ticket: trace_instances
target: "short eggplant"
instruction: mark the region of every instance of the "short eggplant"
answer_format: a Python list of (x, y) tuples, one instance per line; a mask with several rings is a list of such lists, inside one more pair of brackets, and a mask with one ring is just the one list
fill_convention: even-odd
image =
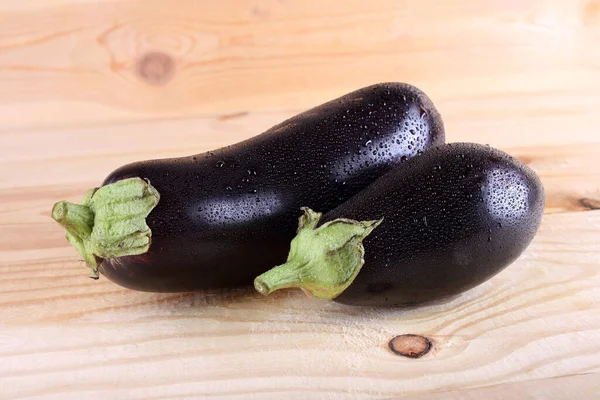
[(251, 286), (255, 276), (286, 260), (290, 240), (294, 237), (301, 206), (309, 206), (322, 210), (330, 210), (347, 200), (395, 166), (430, 148), (444, 143), (444, 127), (439, 113), (425, 93), (411, 85), (398, 83), (382, 83), (360, 89), (295, 116), (254, 137), (231, 146), (188, 157), (142, 161), (126, 165), (112, 172), (98, 189), (90, 189), (79, 205), (63, 201), (55, 204), (52, 215), (67, 231), (67, 238), (83, 258), (95, 279), (100, 273), (121, 286), (137, 290), (156, 292), (180, 292), (206, 289)]
[(530, 244), (539, 227), (544, 207), (544, 188), (535, 172), (507, 154), (491, 147), (472, 143), (451, 143), (433, 148), (384, 175), (348, 201), (323, 215), (305, 207), (297, 235), (292, 241), (287, 262), (255, 278), (255, 288), (265, 295), (282, 288), (297, 287), (313, 296), (351, 305), (379, 306), (418, 303), (448, 298), (464, 292), (490, 279), (516, 260)]

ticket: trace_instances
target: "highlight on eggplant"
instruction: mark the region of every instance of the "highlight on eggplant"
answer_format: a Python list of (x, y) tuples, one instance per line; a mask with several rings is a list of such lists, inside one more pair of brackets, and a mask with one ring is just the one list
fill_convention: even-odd
[(123, 166), (109, 174), (100, 187), (90, 190), (79, 204), (64, 201), (56, 204), (52, 216), (67, 232), (67, 238), (79, 253), (95, 277), (102, 275), (122, 286), (137, 290), (156, 292), (181, 292), (205, 289), (250, 286), (257, 275), (284, 261), (303, 205), (323, 211), (331, 210), (356, 194), (379, 177), (423, 151), (444, 143), (445, 136), (442, 118), (427, 95), (412, 85), (400, 83), (381, 83), (360, 89), (299, 114), (252, 138), (228, 147), (180, 158), (141, 161)]
[[(312, 296), (346, 304), (376, 306), (418, 303), (447, 298), (464, 292), (490, 279), (516, 260), (527, 248), (537, 232), (544, 209), (544, 188), (535, 172), (507, 154), (491, 147), (470, 143), (451, 143), (431, 149), (381, 177), (351, 199), (323, 215), (307, 208), (299, 226), (298, 235), (292, 240), (287, 262), (262, 274), (255, 279), (255, 289), (265, 295), (283, 288), (300, 288)], [(342, 222), (355, 228), (346, 227), (343, 231), (330, 229)], [(362, 226), (363, 235), (355, 236)], [(366, 232), (365, 226), (373, 227)]]

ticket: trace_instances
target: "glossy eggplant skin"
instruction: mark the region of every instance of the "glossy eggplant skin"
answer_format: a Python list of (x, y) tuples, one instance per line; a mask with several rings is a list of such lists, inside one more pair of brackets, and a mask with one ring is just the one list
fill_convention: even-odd
[(160, 202), (147, 218), (152, 235), (149, 251), (143, 254), (103, 260), (98, 269), (101, 274), (122, 286), (136, 290), (156, 292), (178, 292), (251, 286), (255, 276), (286, 260), (290, 240), (295, 236), (301, 206), (308, 206), (327, 211), (341, 204), (389, 170), (425, 150), (444, 143), (444, 127), (439, 113), (425, 94), (414, 86), (398, 83), (382, 83), (358, 90), (293, 117), (251, 139), (214, 151), (182, 158), (138, 162), (121, 167), (109, 175), (103, 184), (108, 184), (125, 178), (138, 177), (149, 180), (161, 195)]
[(348, 218), (362, 221), (384, 218), (382, 223), (364, 241), (365, 263), (353, 283), (334, 300), (345, 304), (375, 306), (397, 305), (438, 300), (459, 294), (484, 282), (501, 271), (521, 255), (533, 238), (541, 221), (544, 205), (544, 189), (537, 175), (529, 168), (507, 154), (487, 146), (468, 143), (457, 143), (440, 146), (408, 161), (405, 165), (383, 176), (351, 199), (323, 216), (320, 224), (339, 218)]

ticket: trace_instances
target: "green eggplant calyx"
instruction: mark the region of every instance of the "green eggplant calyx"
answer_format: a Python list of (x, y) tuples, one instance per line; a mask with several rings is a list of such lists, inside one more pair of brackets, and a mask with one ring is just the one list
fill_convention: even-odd
[(322, 215), (304, 206), (302, 209), (304, 213), (299, 219), (299, 225), (296, 237), (292, 240), (286, 264), (279, 265), (257, 277), (254, 282), (255, 289), (263, 295), (268, 295), (277, 290), (285, 288), (300, 288), (307, 294), (313, 297), (324, 299), (333, 299), (343, 292), (353, 281), (360, 271), (364, 263), (364, 250), (363, 241), (384, 219), (363, 222), (347, 219), (337, 219), (316, 227)]
[(148, 182), (140, 178), (128, 178), (101, 187), (89, 190), (79, 204), (63, 201), (57, 202), (52, 209), (51, 217), (66, 230), (66, 238), (82, 257), (86, 264), (90, 268), (93, 278), (98, 278), (98, 266), (102, 259), (132, 255), (138, 255), (147, 252), (150, 246), (152, 233), (145, 219), (158, 203), (160, 199), (158, 191)]

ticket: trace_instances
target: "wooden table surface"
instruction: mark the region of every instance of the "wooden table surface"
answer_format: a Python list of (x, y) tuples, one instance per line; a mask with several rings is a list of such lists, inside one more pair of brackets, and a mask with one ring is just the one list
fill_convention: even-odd
[[(441, 399), (600, 398), (600, 10), (597, 0), (467, 0), (450, 2), (434, 0), (253, 0), (198, 1), (194, 0), (0, 0), (0, 399), (169, 399), (215, 397), (247, 399), (359, 399), (392, 398)], [(126, 290), (104, 279), (93, 281), (49, 213), (55, 200), (78, 201), (86, 189), (98, 185), (114, 168), (131, 161), (199, 153), (248, 138), (301, 111), (361, 87), (383, 81), (405, 81), (420, 87), (431, 97), (444, 118), (448, 141), (477, 141), (511, 152), (538, 172), (546, 188), (546, 210), (538, 236), (521, 258), (495, 278), (449, 302), (414, 308), (382, 310), (346, 307), (288, 290), (266, 298), (250, 290), (223, 293), (153, 294)], [(430, 337), (434, 349), (419, 360), (402, 357), (389, 351), (388, 340), (404, 332)]]

